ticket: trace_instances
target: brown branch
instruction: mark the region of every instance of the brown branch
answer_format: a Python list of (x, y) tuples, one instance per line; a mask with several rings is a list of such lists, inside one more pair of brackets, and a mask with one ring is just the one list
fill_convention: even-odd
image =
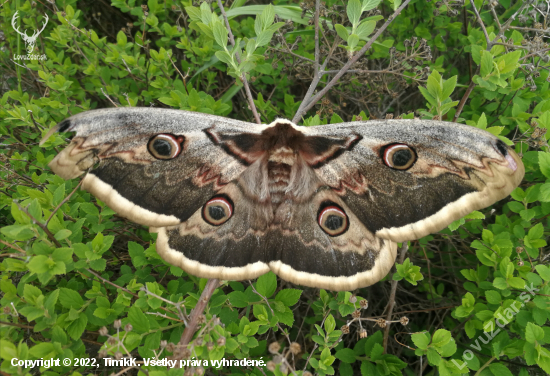
[[(241, 79), (243, 83), (248, 100), (250, 109), (252, 112), (256, 123), (261, 124), (261, 120), (257, 111), (245, 74), (242, 74)], [(230, 42), (235, 49), (235, 42), (224, 7), (221, 0), (217, 0), (218, 7), (220, 8), (222, 15), (224, 19)], [(235, 55), (238, 63), (240, 64), (240, 57), (238, 51)], [(241, 48), (238, 45), (237, 48)]]
[[(189, 316), (189, 323), (186, 327), (182, 335), (178, 344), (179, 347), (186, 348), (190, 342), (197, 329), (199, 323), (199, 319), (203, 312), (209, 300), (216, 289), (219, 285), (219, 279), (213, 278), (208, 280), (200, 297), (195, 307), (191, 312)], [(181, 356), (182, 352), (176, 352), (173, 358), (175, 360), (180, 360), (183, 358)]]
[(22, 249), (19, 247), (15, 245), (13, 245), (1, 239), (0, 238), (0, 243), (6, 245), (6, 246), (15, 250), (21, 253), (26, 254), (26, 252)]
[[(397, 287), (398, 281), (392, 279), (391, 284), (391, 291), (390, 296), (387, 307), (386, 324), (384, 335), (383, 343), (384, 353), (386, 353), (389, 335), (390, 327), (390, 323), (395, 303), (395, 298)], [(408, 250), (408, 242), (403, 242), (400, 252), (401, 250), (398, 263), (402, 264), (405, 258), (405, 256)]]
[[(452, 121), (456, 122), (461, 113), (466, 102), (474, 88), (475, 88), (476, 84), (471, 80), (469, 85), (467, 89), (458, 106)], [(474, 76), (478, 74), (479, 74), (480, 70), (479, 65), (478, 67), (474, 75)]]
[(320, 0), (316, 0), (315, 7), (314, 28), (315, 26), (315, 56), (314, 69), (315, 75), (319, 75), (319, 62), (320, 58), (319, 37), (319, 22), (320, 4)]
[(349, 60), (332, 79), (326, 86), (315, 95), (313, 97), (309, 98), (308, 94), (312, 93), (315, 89), (319, 81), (314, 79), (307, 94), (292, 120), (296, 124), (304, 114), (310, 109), (333, 87), (352, 65), (360, 59), (384, 31), (389, 25), (401, 12), (409, 3), (412, 0), (405, 0), (401, 6), (396, 10), (371, 38), (352, 59)]

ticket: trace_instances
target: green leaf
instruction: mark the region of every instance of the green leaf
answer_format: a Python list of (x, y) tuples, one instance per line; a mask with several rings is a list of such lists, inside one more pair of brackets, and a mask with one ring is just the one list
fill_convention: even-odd
[(355, 34), (351, 34), (348, 38), (347, 42), (349, 47), (352, 49), (354, 49), (357, 45), (359, 41), (359, 37)]
[(359, 39), (366, 40), (370, 34), (374, 31), (376, 25), (376, 21), (365, 21), (360, 24), (355, 33), (359, 38)]
[(37, 274), (46, 273), (50, 270), (49, 266), (51, 261), (47, 256), (42, 255), (38, 255), (38, 256), (33, 257), (28, 264), (28, 267), (31, 272)]
[(348, 363), (354, 363), (356, 359), (356, 355), (354, 351), (351, 349), (347, 348), (343, 348), (343, 349), (337, 351), (334, 356), (343, 362)]
[(59, 301), (63, 307), (68, 308), (81, 309), (84, 303), (84, 302), (80, 294), (76, 291), (71, 289), (65, 288), (59, 288)]
[(489, 366), (490, 371), (496, 376), (514, 376), (510, 370), (502, 363), (491, 363)]
[(528, 235), (530, 240), (538, 239), (541, 238), (544, 232), (544, 228), (542, 224), (543, 223), (538, 223), (538, 224), (534, 226), (529, 230)]
[(501, 290), (503, 290), (507, 289), (508, 285), (505, 279), (503, 278), (498, 277), (494, 279), (493, 284), (495, 287)]
[(525, 282), (522, 278), (518, 277), (510, 277), (512, 278), (508, 278), (507, 281), (508, 285), (514, 288), (519, 289), (523, 289), (525, 286)]
[(362, 12), (362, 6), (360, 1), (358, 0), (349, 0), (348, 4), (346, 9), (349, 21), (350, 21), (354, 28), (356, 27), (360, 19)]
[(427, 351), (427, 357), (430, 364), (438, 366), (441, 362), (441, 357), (438, 352), (434, 348), (430, 347)]
[(258, 293), (267, 298), (271, 297), (277, 288), (277, 284), (276, 275), (271, 271), (259, 277), (256, 283), (256, 289)]
[(432, 345), (437, 347), (441, 347), (446, 345), (452, 339), (451, 334), (448, 330), (442, 329), (438, 329), (434, 334), (432, 338)]
[(126, 34), (122, 31), (119, 31), (117, 35), (117, 44), (123, 47), (127, 44), (127, 38)]
[(67, 229), (61, 229), (55, 233), (54, 238), (57, 240), (62, 240), (68, 238), (71, 234), (72, 236), (72, 231), (71, 231)]
[(0, 228), (0, 232), (9, 238), (20, 241), (25, 241), (30, 239), (36, 236), (36, 234), (33, 230), (33, 225), (28, 224), (24, 225), (11, 225)]
[(430, 337), (429, 333), (425, 332), (421, 332), (419, 333), (414, 333), (411, 337), (412, 340), (415, 345), (419, 348), (423, 350), (427, 350), (429, 343), (430, 345)]
[(24, 287), (23, 292), (23, 296), (28, 303), (34, 305), (36, 305), (37, 301), (40, 296), (42, 296), (42, 293), (40, 289), (30, 284), (25, 284)]
[(442, 95), (441, 100), (444, 100), (450, 96), (454, 90), (456, 86), (457, 80), (457, 76), (453, 76), (444, 82), (443, 83)]
[[(209, 38), (214, 39), (214, 35), (211, 27), (203, 23), (199, 23), (197, 24), (203, 33)], [(155, 58), (153, 54), (154, 50), (151, 49), (150, 54), (151, 52), (151, 56), (156, 60), (160, 60), (157, 58)]]
[(345, 41), (347, 41), (349, 36), (349, 34), (347, 30), (344, 26), (340, 24), (336, 24), (335, 27), (337, 33), (339, 37)]
[(368, 11), (377, 7), (381, 1), (382, 0), (363, 0), (362, 5), (362, 11)]
[(547, 266), (540, 264), (538, 265), (536, 265), (535, 268), (541, 277), (543, 279), (546, 281), (550, 281), (550, 268)]
[(545, 177), (550, 179), (550, 153), (548, 152), (539, 151), (538, 154), (538, 160), (540, 168), (540, 171), (543, 173)]
[(88, 321), (87, 316), (83, 313), (81, 313), (78, 317), (78, 318), (73, 321), (65, 328), (70, 337), (74, 340), (80, 339), (86, 327)]
[(521, 56), (521, 50), (519, 49), (512, 52), (506, 54), (502, 56), (497, 59), (498, 62), (503, 61), (504, 61), (505, 65), (503, 69), (500, 70), (500, 74), (502, 75), (513, 71), (519, 67), (519, 59)]
[(333, 331), (334, 331), (336, 324), (334, 317), (333, 318), (332, 314), (329, 314), (326, 319), (324, 325), (325, 331), (329, 334)]
[(276, 294), (275, 300), (280, 301), (284, 304), (289, 307), (292, 306), (297, 303), (301, 295), (302, 291), (297, 289), (283, 289)]
[(260, 33), (257, 37), (256, 42), (256, 47), (264, 46), (270, 43), (274, 33), (272, 30), (265, 30)]
[(500, 304), (501, 300), (501, 295), (497, 291), (491, 290), (487, 290), (489, 291), (485, 291), (485, 295), (488, 302), (488, 303), (493, 304)]
[(275, 311), (275, 315), (280, 322), (290, 327), (292, 327), (294, 322), (294, 316), (292, 310), (289, 308), (283, 305), (284, 309), (285, 308), (284, 312), (279, 312)]
[(56, 355), (56, 350), (55, 352), (54, 344), (50, 342), (45, 342), (37, 344), (29, 349), (29, 354), (37, 358), (48, 358), (52, 357)]
[(262, 25), (264, 29), (265, 29), (272, 25), (274, 21), (275, 13), (275, 9), (273, 5), (269, 4), (267, 5), (266, 5), (263, 11), (260, 16), (262, 21)]
[(215, 22), (212, 26), (213, 35), (216, 42), (220, 47), (224, 48), (227, 46), (228, 36), (228, 32), (225, 26), (220, 22)]
[(184, 8), (186, 9), (185, 10), (189, 16), (191, 20), (195, 22), (201, 20), (201, 11), (198, 7), (188, 6)]
[(481, 77), (485, 77), (489, 75), (492, 72), (493, 68), (493, 58), (491, 53), (487, 51), (483, 50), (481, 53), (481, 66), (480, 73)]
[(442, 101), (442, 90), (441, 85), (442, 79), (440, 74), (435, 69), (430, 75), (428, 78), (426, 87), (431, 96), (436, 99), (440, 101)]
[(243, 292), (239, 291), (234, 291), (228, 294), (229, 303), (230, 302), (232, 306), (239, 308), (243, 308), (248, 306), (248, 299), (247, 295)]
[(434, 107), (436, 107), (438, 103), (437, 102), (437, 101), (429, 92), (426, 88), (420, 86), (419, 89), (421, 93), (428, 102)]
[(543, 329), (539, 326), (530, 322), (528, 322), (525, 331), (525, 337), (526, 341), (533, 344), (542, 340), (543, 339), (545, 334)]
[(539, 200), (542, 202), (550, 202), (550, 183), (545, 183), (540, 187)]
[(146, 316), (142, 311), (142, 310), (134, 305), (129, 309), (128, 314), (128, 318), (130, 322), (136, 331), (140, 333), (148, 332), (150, 328), (149, 321)]

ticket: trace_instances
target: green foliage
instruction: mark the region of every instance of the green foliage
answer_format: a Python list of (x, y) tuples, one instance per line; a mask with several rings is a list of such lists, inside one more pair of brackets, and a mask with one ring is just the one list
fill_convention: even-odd
[[(268, 5), (248, 5), (239, 0), (224, 6), (235, 45), (216, 2), (193, 5), (191, 1), (113, 0), (110, 4), (68, 0), (53, 3), (7, 2), (0, 7), (0, 204), (0, 344), (1, 372), (11, 375), (43, 373), (49, 375), (112, 374), (124, 368), (106, 365), (101, 358), (132, 357), (142, 360), (140, 375), (183, 375), (183, 371), (149, 361), (154, 356), (164, 359), (174, 355), (190, 312), (198, 303), (206, 282), (162, 261), (155, 250), (156, 235), (115, 215), (114, 211), (79, 188), (79, 180), (63, 181), (46, 166), (66, 143), (66, 134), (52, 136), (41, 148), (37, 143), (49, 129), (67, 117), (90, 109), (117, 106), (159, 106), (252, 120), (243, 82), (249, 81), (255, 105), (263, 122), (294, 117), (314, 76), (315, 42), (314, 3), (275, 2)], [(423, 374), (458, 375), (541, 375), (550, 373), (550, 273), (547, 238), (550, 232), (550, 99), (547, 46), (537, 31), (542, 17), (528, 2), (503, 0), (492, 10), (476, 0), (488, 40), (469, 2), (463, 10), (458, 2), (411, 1), (357, 63), (303, 119), (304, 126), (382, 118), (393, 112), (395, 117), (451, 120), (460, 111), (457, 120), (495, 134), (522, 155), (526, 171), (525, 181), (507, 199), (455, 221), (446, 230), (411, 243), (404, 263), (398, 263), (392, 276), (372, 287), (353, 292), (330, 292), (291, 285), (269, 273), (252, 282), (224, 282), (216, 288), (201, 317), (198, 332), (190, 343), (187, 369), (218, 374), (305, 374), (301, 370), (323, 375), (342, 374), (387, 375), (420, 374), (420, 365), (428, 364)], [(320, 66), (330, 56), (320, 86), (365, 45), (387, 18), (403, 1), (354, 0), (340, 3), (331, 0), (321, 5), (319, 26)], [(25, 55), (25, 43), (10, 25), (16, 10), (21, 30), (40, 30), (46, 12), (50, 18), (34, 50), (43, 60), (17, 60), (16, 55)], [(12, 366), (12, 359), (31, 361), (42, 359), (90, 359), (97, 363), (28, 367)], [(261, 371), (253, 366), (216, 366), (221, 359), (265, 361)], [(396, 286), (393, 315), (387, 319), (392, 284)], [(506, 40), (492, 43), (503, 27)], [(469, 86), (473, 88), (464, 104), (459, 104)], [(493, 10), (501, 17), (498, 23), (492, 18)]]
[(377, 21), (383, 18), (380, 16), (373, 16), (361, 20), (362, 14), (371, 10), (379, 5), (380, 0), (363, 0), (362, 2), (359, 0), (352, 0), (347, 2), (346, 12), (351, 25), (351, 30), (349, 30), (341, 24), (335, 24), (335, 29), (339, 37), (345, 41), (347, 45), (341, 45), (348, 53), (350, 57), (354, 55), (355, 52), (361, 49), (360, 41), (368, 41), (368, 36), (374, 31)]
[(456, 86), (457, 80), (457, 76), (454, 76), (447, 80), (443, 80), (438, 71), (433, 71), (431, 75), (428, 77), (427, 84), (427, 88), (419, 87), (421, 93), (431, 106), (431, 112), (422, 112), (429, 118), (434, 117), (438, 119), (442, 119), (444, 115), (448, 113), (451, 108), (456, 106), (459, 102), (450, 100), (450, 96), (453, 92)]

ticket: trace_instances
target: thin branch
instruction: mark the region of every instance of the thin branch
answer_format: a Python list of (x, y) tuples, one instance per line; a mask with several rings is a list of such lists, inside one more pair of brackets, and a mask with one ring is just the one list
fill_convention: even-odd
[(317, 80), (313, 80), (307, 93), (292, 121), (296, 124), (306, 112), (310, 109), (333, 87), (352, 65), (360, 59), (384, 31), (389, 25), (401, 12), (409, 3), (412, 0), (405, 0), (401, 6), (391, 15), (389, 16), (387, 20), (361, 49), (358, 53), (353, 56), (340, 70), (324, 88), (311, 98), (308, 97), (315, 89), (319, 81)]
[(319, 22), (320, 4), (320, 0), (316, 0), (315, 11), (314, 21), (315, 35), (315, 57), (314, 70), (316, 75), (320, 74), (319, 73), (320, 48), (319, 47)]
[(76, 191), (82, 184), (84, 179), (81, 179), (80, 181), (70, 194), (64, 199), (63, 198), (62, 202), (58, 204), (49, 217), (46, 221), (46, 226), (55, 214), (60, 208), (60, 207), (68, 201)]
[(183, 75), (179, 69), (177, 67), (171, 58), (171, 56), (169, 56), (169, 58), (173, 66), (179, 74), (182, 79), (182, 80), (184, 87), (185, 90), (188, 95), (189, 93), (186, 84), (186, 79), (188, 76), (189, 71), (190, 67), (188, 70), (188, 71), (184, 77)]
[[(183, 302), (181, 302), (175, 303), (156, 294), (150, 291), (145, 287), (146, 286), (140, 288), (140, 291), (144, 291), (147, 294), (153, 296), (153, 297), (165, 302), (166, 303), (175, 306), (180, 314), (181, 321), (184, 322), (186, 326), (188, 324), (187, 319), (188, 321), (188, 317), (181, 311), (181, 305), (183, 305)], [(185, 310), (185, 305), (184, 308)]]
[[(404, 78), (410, 79), (419, 82), (426, 82), (426, 80), (417, 79), (417, 78), (400, 73), (387, 70), (368, 70), (358, 69), (356, 70), (349, 70), (345, 73), (350, 73), (371, 74), (387, 74), (400, 76)], [(338, 72), (337, 70), (329, 70), (321, 72), (321, 74), (334, 74)]]
[(487, 44), (487, 49), (490, 50), (492, 46), (491, 43), (489, 36), (484, 24), (478, 11), (473, 1), (470, 3), (472, 7), (485, 36), (485, 37)]
[(98, 274), (94, 272), (90, 269), (86, 268), (85, 270), (97, 278), (101, 281), (105, 283), (109, 284), (117, 288), (118, 289), (130, 294), (136, 298), (139, 298), (139, 295), (136, 294), (127, 289), (116, 284), (102, 277)]
[(60, 248), (63, 246), (59, 242), (55, 237), (53, 233), (48, 229), (46, 225), (40, 222), (30, 214), (26, 208), (24, 208), (16, 202), (16, 204), (20, 210), (24, 212), (32, 221), (32, 222), (36, 224), (45, 232), (48, 237), (56, 246), (56, 247)]
[(271, 50), (276, 51), (282, 53), (289, 54), (293, 56), (303, 60), (311, 63), (315, 63), (315, 60), (310, 59), (301, 55), (294, 53), (290, 48), (286, 50), (279, 49), (275, 48), (270, 48)]
[[(252, 112), (256, 122), (261, 125), (261, 120), (256, 108), (245, 74), (242, 74), (241, 79), (243, 83), (248, 100), (250, 109)], [(235, 49), (235, 42), (224, 7), (221, 0), (217, 0), (218, 7), (220, 8), (222, 15), (224, 19), (230, 42)], [(240, 57), (238, 51), (235, 55), (238, 63), (240, 64)]]
[(26, 252), (22, 249), (19, 247), (15, 245), (13, 245), (1, 239), (0, 238), (0, 243), (1, 243), (21, 253), (26, 254)]
[[(183, 348), (187, 348), (187, 346), (190, 342), (197, 329), (199, 323), (199, 319), (202, 315), (205, 308), (212, 295), (216, 289), (219, 285), (219, 279), (213, 278), (208, 280), (200, 297), (195, 307), (191, 312), (189, 316), (189, 323), (186, 327), (179, 341), (178, 346)], [(182, 352), (177, 352), (179, 355), (174, 355), (173, 359), (177, 360), (181, 360), (183, 358), (181, 356)]]
[[(384, 335), (383, 343), (384, 353), (386, 353), (390, 328), (390, 323), (393, 312), (393, 310), (395, 303), (395, 298), (398, 282), (399, 281), (393, 280), (391, 282), (391, 291), (388, 303), (388, 311), (386, 317), (386, 325)], [(398, 263), (402, 264), (405, 258), (405, 256), (408, 250), (408, 242), (403, 242), (400, 252), (401, 250)]]

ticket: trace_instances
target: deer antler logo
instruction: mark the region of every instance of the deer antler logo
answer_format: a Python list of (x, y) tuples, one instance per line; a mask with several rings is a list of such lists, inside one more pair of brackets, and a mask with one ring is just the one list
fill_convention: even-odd
[(49, 20), (48, 16), (49, 15), (45, 14), (45, 21), (41, 30), (37, 31), (35, 30), (31, 37), (27, 35), (27, 29), (25, 29), (25, 32), (21, 32), (18, 28), (15, 23), (18, 16), (18, 12), (17, 10), (12, 19), (12, 26), (16, 32), (20, 34), (25, 42), (28, 54), (32, 54), (34, 50), (36, 44), (36, 40), (39, 35), (45, 28)]

